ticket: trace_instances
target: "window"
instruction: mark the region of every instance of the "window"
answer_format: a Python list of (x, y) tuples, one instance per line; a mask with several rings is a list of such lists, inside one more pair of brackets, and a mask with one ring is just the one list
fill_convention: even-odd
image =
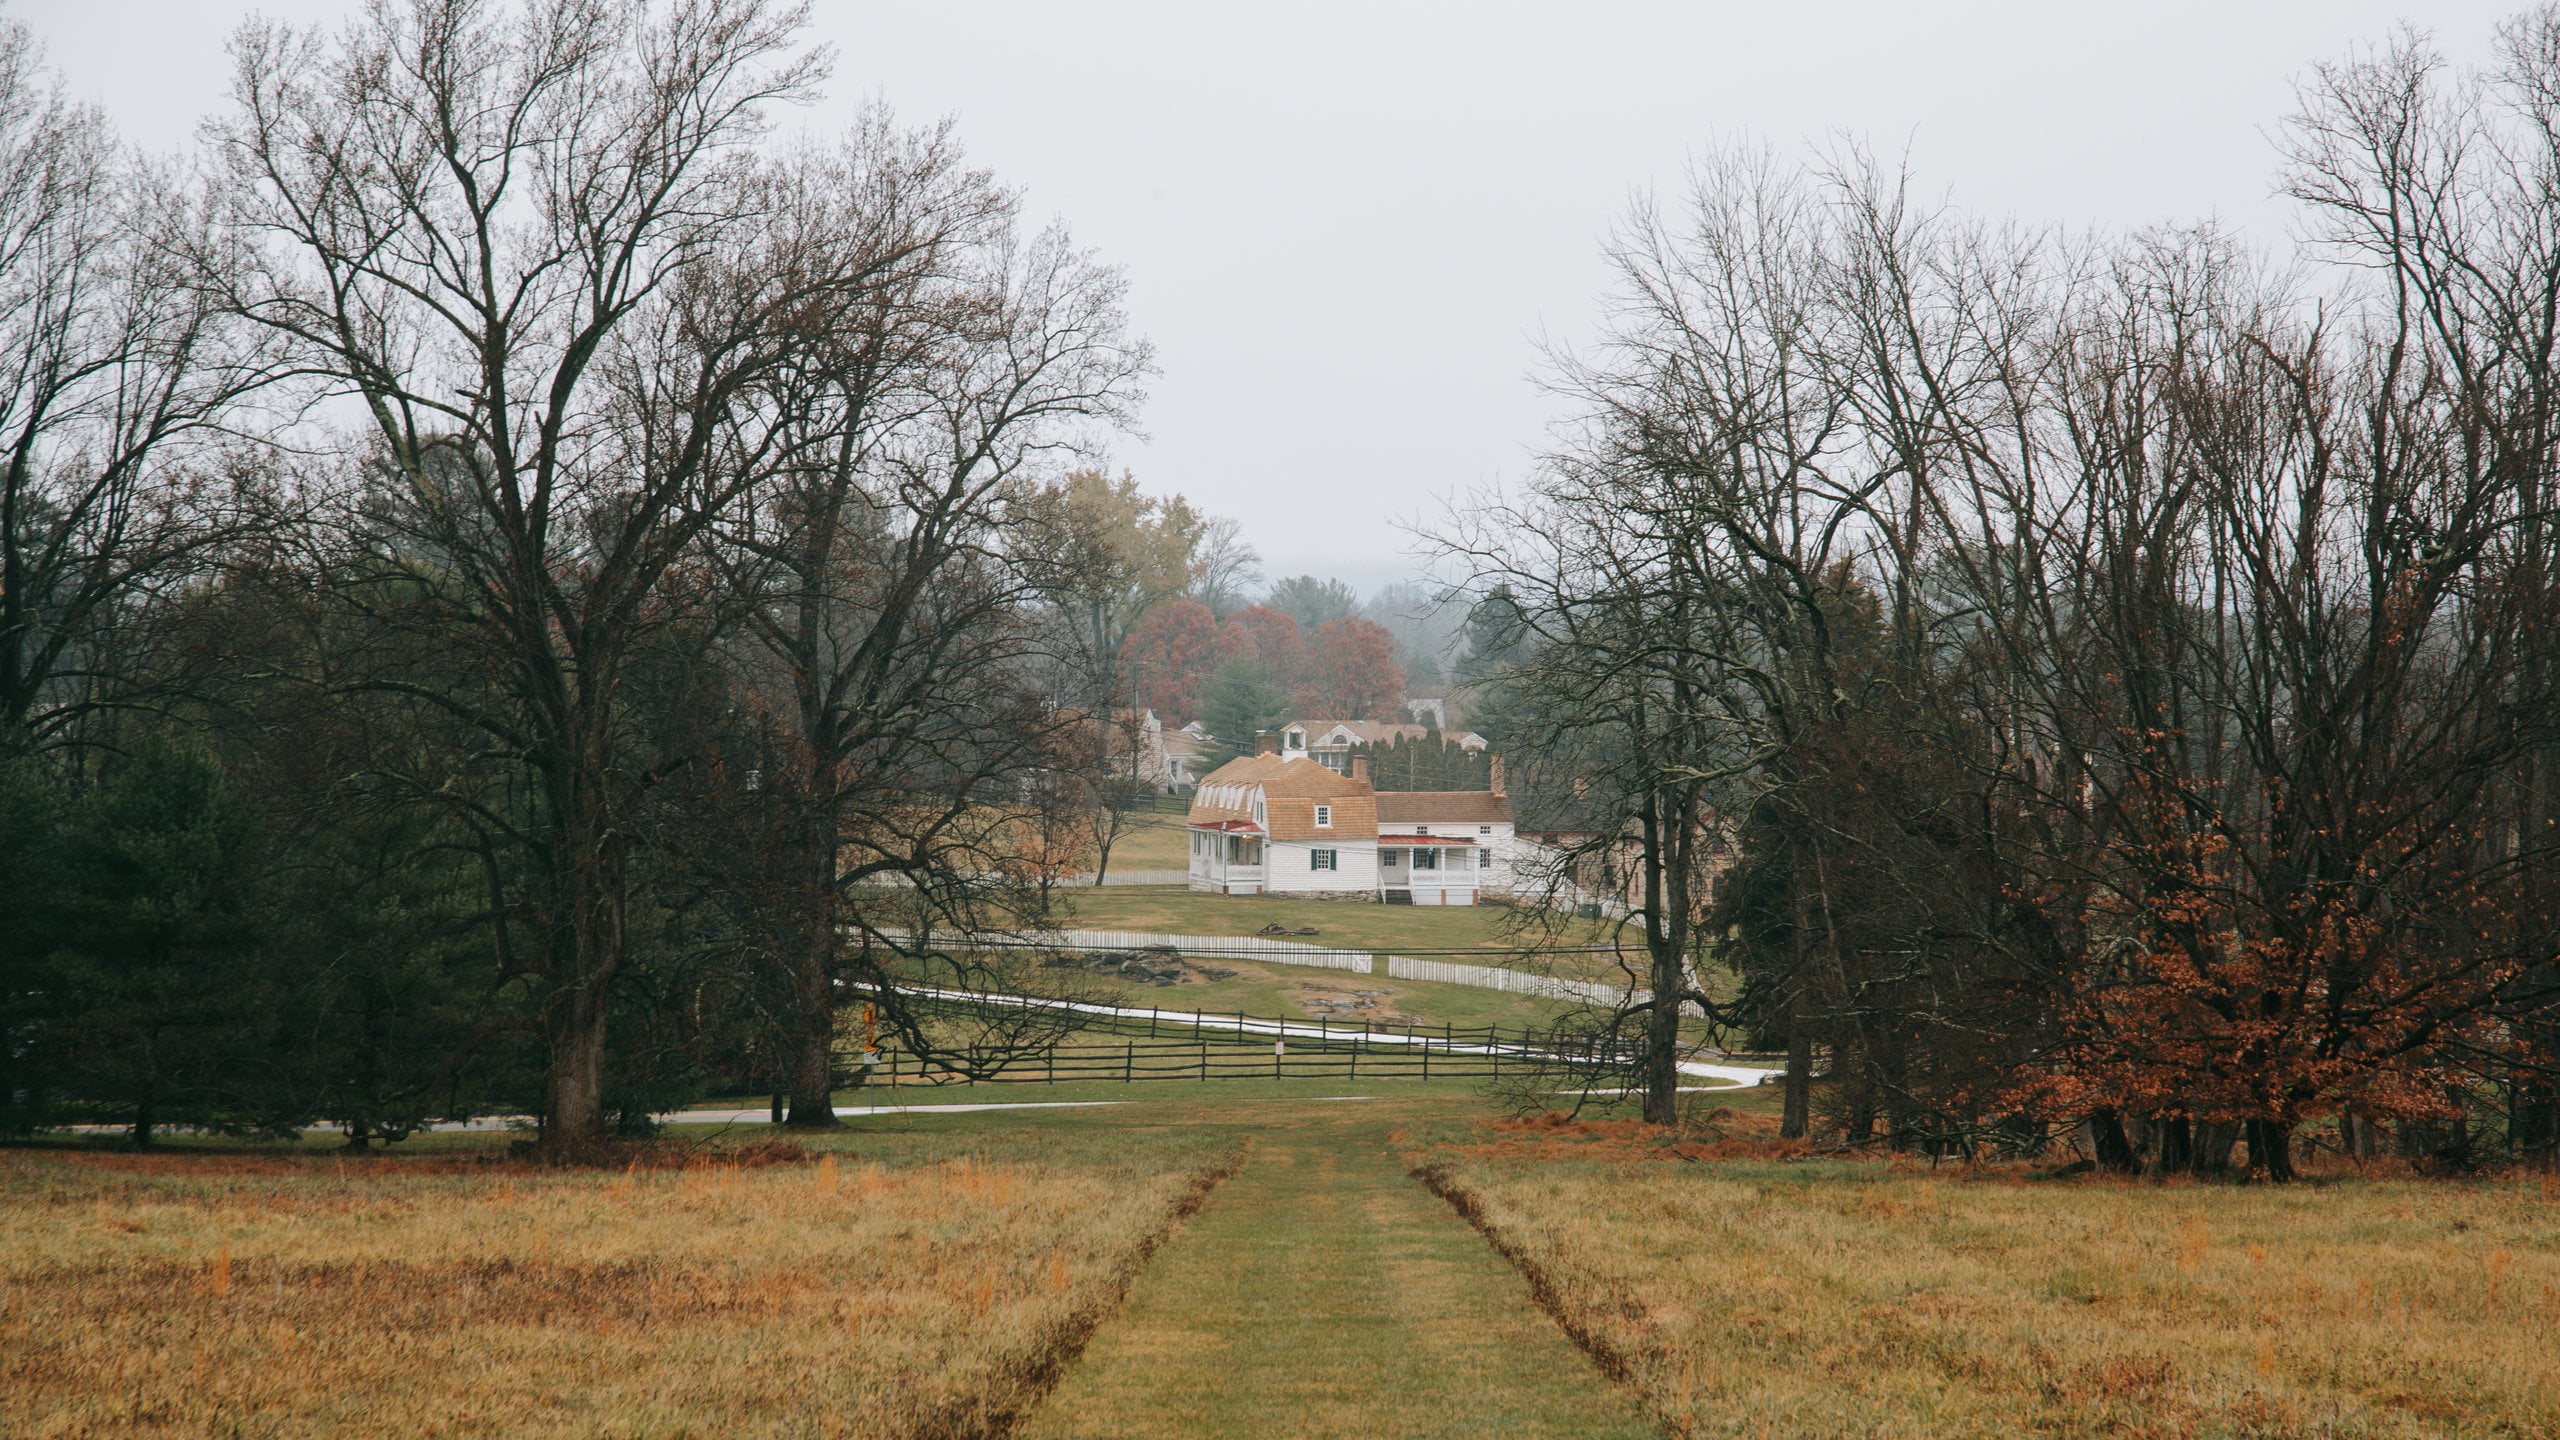
[(1435, 847), (1429, 848), (1416, 848), (1413, 852), (1413, 867), (1418, 870), (1429, 870), (1439, 868), (1439, 850)]
[(1431, 833), (1429, 825), (1416, 825), (1414, 832), (1416, 835), (1427, 836)]
[(1479, 834), (1486, 836), (1493, 834), (1493, 827), (1489, 824), (1479, 826)]
[(1318, 871), (1333, 871), (1338, 869), (1336, 851), (1332, 849), (1315, 849), (1310, 852), (1311, 870)]
[(1404, 864), (1405, 852), (1399, 848), (1387, 848), (1380, 852), (1382, 866), (1390, 867), (1400, 867)]
[(1314, 808), (1314, 825), (1318, 828), (1332, 828), (1332, 807), (1328, 804), (1317, 804)]
[(1305, 748), (1306, 737), (1302, 731), (1291, 730), (1284, 732), (1283, 739), (1284, 748), (1291, 750), (1301, 750)]

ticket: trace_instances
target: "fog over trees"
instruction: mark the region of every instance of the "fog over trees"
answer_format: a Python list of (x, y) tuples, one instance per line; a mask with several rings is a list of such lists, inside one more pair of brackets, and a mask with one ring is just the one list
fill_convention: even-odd
[[(1251, 533), (1111, 461), (1159, 361), (1123, 313), (1128, 278), (966, 156), (955, 130), (872, 106), (840, 134), (791, 128), (827, 71), (795, 8), (756, 0), (613, 8), (560, 0), (395, 0), (328, 34), (253, 22), (232, 43), (232, 100), (182, 161), (145, 160), (57, 88), (25, 26), (0, 16), (0, 856), (20, 897), (0, 951), (0, 1123), (281, 1133), (327, 1119), (363, 1145), (443, 1119), (524, 1112), (567, 1154), (704, 1094), (771, 1091), (796, 1126), (833, 1125), (849, 1004), (907, 1049), (982, 1068), (1047, 1042), (1060, 1021), (988, 1002), (1034, 981), (953, 936), (1049, 919), (1060, 882), (1110, 853), (1158, 783), (1136, 773), (1143, 726), (1198, 724), (1230, 755), (1288, 719), (1405, 720), (1408, 696), (1447, 684), (1566, 839), (1515, 924), (1525, 941), (1605, 896), (1637, 935), (1628, 1002), (1586, 1015), (1601, 1068), (1674, 1121), (1682, 1051), (1711, 1036), (1783, 1052), (1790, 1136), (1942, 1153), (2036, 1152), (2069, 1135), (2123, 1171), (2290, 1173), (2308, 1140), (2442, 1163), (2560, 1154), (2560, 631), (2560, 8), (2519, 16), (2482, 72), (2449, 69), (2414, 35), (2308, 72), (2274, 160), (2307, 242), (2283, 260), (2209, 224), (2076, 236), (1968, 213), (1853, 143), (1800, 157), (1738, 143), (1702, 150), (1679, 191), (1635, 203), (1610, 232), (1601, 340), (1547, 354), (1541, 376), (1573, 413), (1527, 483), (1465, 499), (1419, 539), (1441, 580), (1360, 593), (1329, 576), (1265, 574)], [(1402, 783), (1457, 783), (1437, 745), (1396, 754)]]
[[(2283, 176), (2312, 244), (2287, 268), (2207, 225), (2088, 240), (1997, 224), (1924, 199), (1916, 181), (1851, 146), (1801, 162), (1743, 146), (1703, 155), (1681, 194), (1636, 205), (1612, 235), (1608, 339), (1550, 359), (1549, 380), (1579, 407), (1535, 486), (1447, 524), (1445, 554), (1519, 621), (1524, 653), (1498, 670), (1512, 743), (1585, 788), (1606, 817), (1583, 859), (1624, 876), (1645, 929), (1651, 1003), (1602, 1018), (1643, 1038), (1648, 1118), (1669, 1119), (1673, 997), (1788, 1052), (1787, 1132), (1946, 1151), (2032, 1150), (2077, 1125), (2105, 1165), (2216, 1173), (2245, 1132), (2251, 1165), (2282, 1181), (2303, 1126), (2334, 1120), (2338, 1143), (2368, 1154), (2384, 1121), (2409, 1153), (2457, 1163), (2482, 1147), (2547, 1156), (2560, 1141), (2554, 1098), (2555, 862), (2554, 364), (2560, 296), (2560, 12), (2540, 10), (2505, 27), (2495, 69), (2452, 73), (2416, 37), (2313, 71), (2281, 136)], [(1808, 1104), (1818, 1057), (1828, 1114)]]

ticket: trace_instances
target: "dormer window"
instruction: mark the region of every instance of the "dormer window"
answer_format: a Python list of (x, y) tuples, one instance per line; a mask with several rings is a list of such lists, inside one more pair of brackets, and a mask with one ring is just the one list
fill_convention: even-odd
[(1331, 828), (1333, 807), (1328, 804), (1317, 804), (1314, 808), (1314, 825), (1318, 828)]
[(1302, 731), (1292, 730), (1284, 732), (1283, 743), (1285, 748), (1291, 750), (1302, 750), (1306, 748), (1306, 737)]

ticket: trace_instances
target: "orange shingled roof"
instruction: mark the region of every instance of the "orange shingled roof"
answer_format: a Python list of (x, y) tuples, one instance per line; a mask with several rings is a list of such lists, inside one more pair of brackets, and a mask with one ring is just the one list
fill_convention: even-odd
[[(1276, 755), (1255, 755), (1231, 761), (1204, 776), (1195, 790), (1188, 824), (1204, 828), (1228, 828), (1233, 821), (1254, 822), (1250, 801), (1258, 790), (1264, 802), (1263, 828), (1272, 839), (1305, 841), (1374, 839), (1378, 830), (1374, 792), (1368, 782), (1341, 775), (1309, 759), (1288, 760)], [(1320, 803), (1331, 806), (1330, 826), (1315, 825), (1315, 807)]]

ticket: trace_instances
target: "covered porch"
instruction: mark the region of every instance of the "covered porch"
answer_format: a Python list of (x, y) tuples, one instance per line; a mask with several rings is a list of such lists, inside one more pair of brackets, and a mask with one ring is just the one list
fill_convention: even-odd
[(1380, 835), (1379, 896), (1384, 903), (1422, 905), (1475, 905), (1483, 853), (1473, 839), (1422, 835)]
[(1189, 889), (1229, 895), (1261, 895), (1266, 881), (1266, 834), (1261, 828), (1245, 821), (1227, 821), (1191, 826)]

